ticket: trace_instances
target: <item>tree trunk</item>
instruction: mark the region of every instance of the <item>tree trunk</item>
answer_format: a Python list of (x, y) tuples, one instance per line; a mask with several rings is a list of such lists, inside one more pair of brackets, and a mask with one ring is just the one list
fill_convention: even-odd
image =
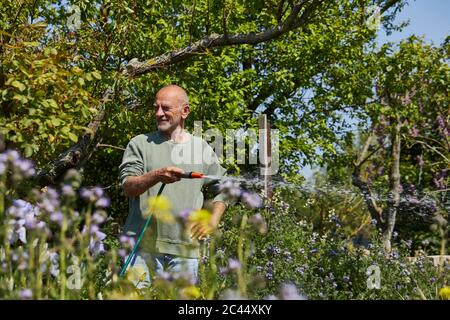
[(390, 179), (390, 187), (387, 206), (383, 213), (384, 217), (385, 225), (383, 232), (383, 240), (385, 251), (390, 253), (391, 249), (391, 240), (396, 220), (396, 217), (400, 200), (401, 187), (400, 164), (401, 138), (400, 136), (401, 124), (399, 119), (396, 125), (392, 132), (391, 137), (392, 142), (391, 151), (391, 159), (392, 161), (389, 179)]

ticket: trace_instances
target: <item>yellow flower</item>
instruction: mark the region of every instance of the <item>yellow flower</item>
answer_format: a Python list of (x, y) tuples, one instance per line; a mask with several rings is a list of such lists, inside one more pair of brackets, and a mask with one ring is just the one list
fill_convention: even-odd
[(132, 282), (141, 282), (145, 280), (146, 275), (146, 271), (143, 266), (133, 266), (127, 271), (126, 275), (126, 279)]
[(446, 286), (442, 288), (439, 291), (439, 295), (442, 300), (450, 300), (450, 287), (448, 286)]
[(107, 296), (108, 299), (115, 300), (140, 300), (144, 299), (135, 291), (127, 292), (122, 292), (118, 290), (114, 290), (109, 294)]
[(201, 295), (200, 290), (198, 287), (194, 286), (190, 286), (183, 288), (180, 292), (180, 293), (183, 299), (198, 299), (200, 296)]
[(159, 196), (153, 196), (148, 199), (148, 206), (147, 210), (143, 215), (144, 218), (148, 218), (148, 216), (152, 214), (159, 220), (163, 222), (169, 223), (173, 223), (175, 220), (171, 212), (172, 207), (170, 202), (167, 197), (161, 195)]
[(194, 211), (189, 217), (189, 222), (195, 223), (193, 222), (195, 222), (207, 225), (209, 224), (211, 218), (211, 214), (208, 210), (202, 209), (201, 209)]

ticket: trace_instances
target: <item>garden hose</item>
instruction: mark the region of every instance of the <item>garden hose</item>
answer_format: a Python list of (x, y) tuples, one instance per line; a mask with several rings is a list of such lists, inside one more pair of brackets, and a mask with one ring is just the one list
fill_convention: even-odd
[[(125, 274), (128, 267), (136, 253), (138, 251), (139, 245), (151, 221), (152, 212), (150, 212), (150, 213), (141, 232), (140, 233), (133, 248), (131, 252), (128, 256), (123, 266), (120, 271), (119, 276), (119, 277), (123, 277)], [(186, 172), (181, 174), (180, 178), (193, 179), (198, 179), (203, 178), (203, 174), (198, 172)], [(163, 182), (157, 194), (158, 198), (161, 194), (166, 184), (164, 183)]]

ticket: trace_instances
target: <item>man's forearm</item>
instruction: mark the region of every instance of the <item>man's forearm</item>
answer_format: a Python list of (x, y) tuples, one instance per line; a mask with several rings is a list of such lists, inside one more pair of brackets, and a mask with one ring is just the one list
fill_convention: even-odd
[(213, 205), (211, 219), (211, 224), (216, 227), (219, 223), (224, 212), (225, 212), (226, 208), (226, 206), (224, 202), (220, 201), (216, 201), (212, 203), (214, 204)]
[(123, 186), (124, 193), (126, 197), (136, 197), (140, 195), (146, 191), (160, 181), (157, 169), (149, 172), (141, 176), (131, 176), (127, 178)]

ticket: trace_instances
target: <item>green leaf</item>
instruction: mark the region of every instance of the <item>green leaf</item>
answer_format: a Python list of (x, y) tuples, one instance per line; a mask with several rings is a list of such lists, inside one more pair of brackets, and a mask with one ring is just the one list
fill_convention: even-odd
[(28, 145), (25, 145), (24, 150), (24, 156), (27, 157), (31, 157), (33, 153), (33, 149), (30, 145), (26, 144)]
[(56, 118), (53, 118), (50, 120), (52, 124), (56, 127), (60, 125), (61, 125), (61, 121), (60, 120)]
[(46, 100), (51, 108), (57, 109), (58, 107), (58, 106), (57, 102), (53, 99), (48, 99)]
[(76, 143), (78, 140), (78, 136), (74, 134), (71, 132), (68, 133), (68, 138), (72, 141)]
[(35, 47), (39, 46), (39, 42), (35, 41), (31, 42), (23, 42), (23, 45), (26, 46)]
[(14, 80), (11, 84), (12, 86), (17, 88), (21, 91), (24, 91), (26, 88), (26, 86), (22, 83), (16, 80)]
[(101, 80), (101, 78), (102, 78), (100, 73), (97, 71), (93, 71), (92, 74), (92, 76), (95, 76), (93, 77), (99, 80)]

